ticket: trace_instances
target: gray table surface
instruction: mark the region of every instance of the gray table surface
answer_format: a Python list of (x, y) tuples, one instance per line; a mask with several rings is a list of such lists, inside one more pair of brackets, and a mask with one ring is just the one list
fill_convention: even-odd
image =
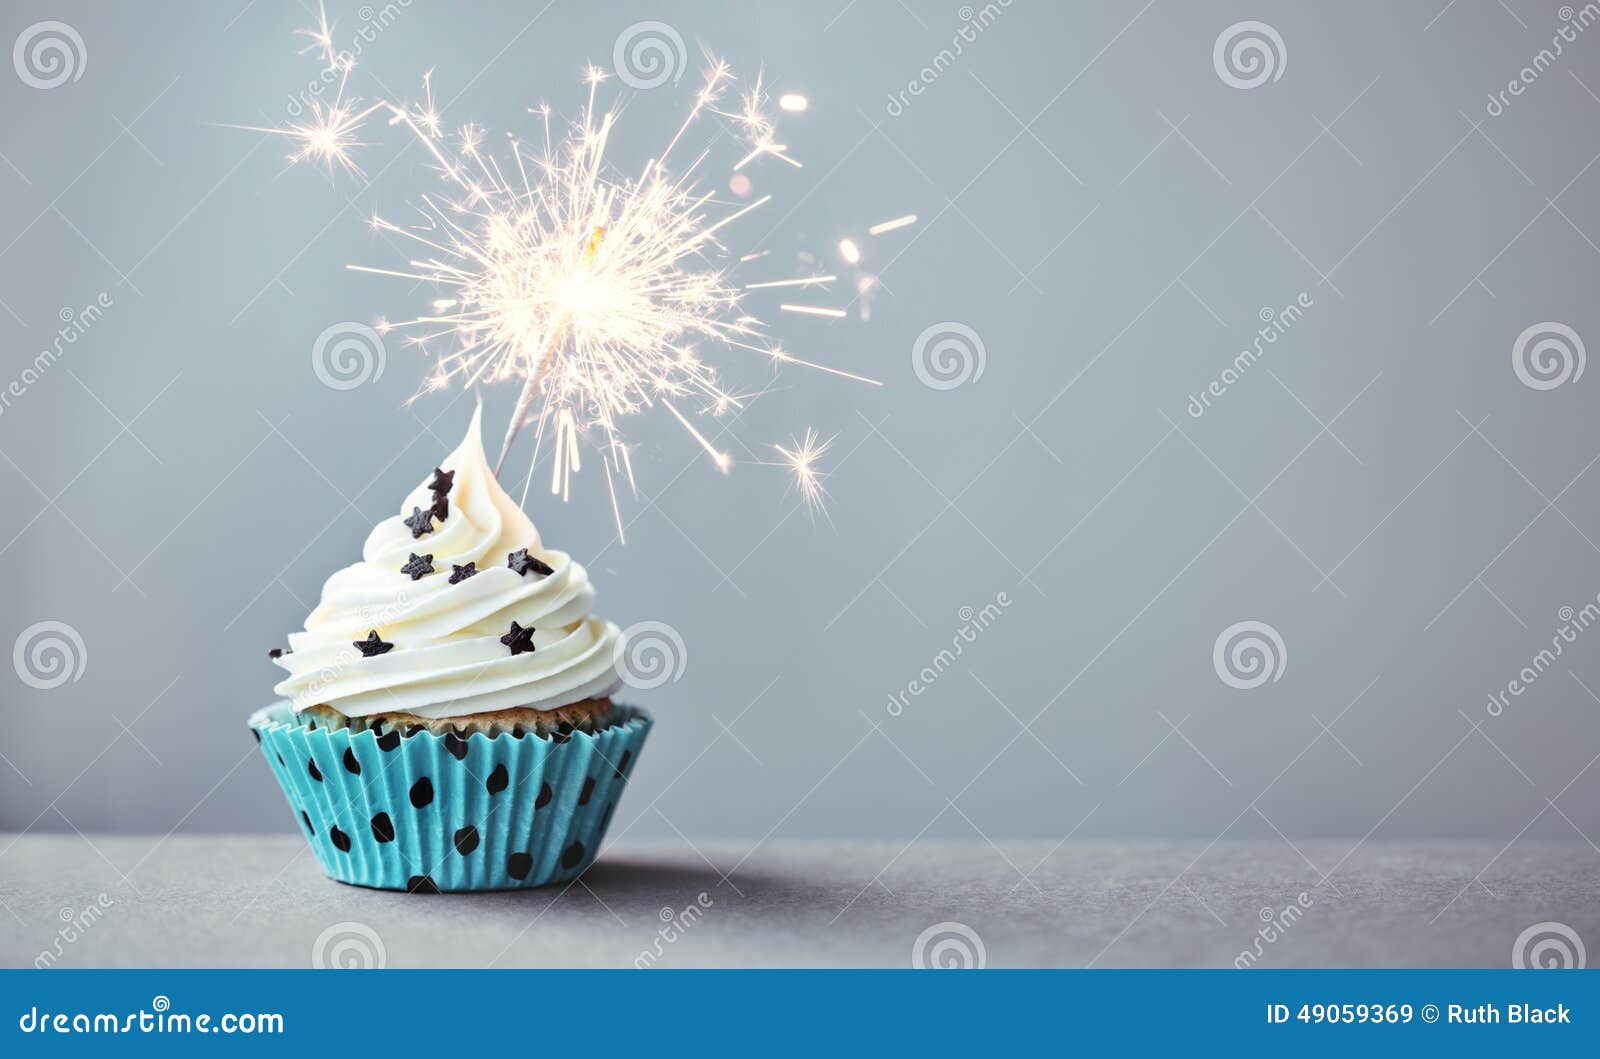
[[(1305, 893), (1310, 904), (1273, 942), (1263, 942), (1258, 966), (1508, 966), (1518, 934), (1538, 921), (1564, 922), (1600, 954), (1600, 853), (1586, 844), (1453, 842), (1275, 843), (1194, 842), (838, 843), (777, 842), (618, 843), (572, 887), (492, 894), (417, 896), (352, 888), (324, 879), (298, 836), (85, 837), (69, 835), (0, 836), (0, 962), (28, 967), (46, 950), (55, 966), (311, 966), (320, 936), (331, 955), (341, 935), (380, 939), (386, 966), (633, 966), (642, 961), (660, 966), (908, 966), (919, 934), (939, 923), (958, 922), (977, 934), (989, 966), (1232, 966), (1241, 950), (1254, 948), (1266, 909), (1278, 912)], [(98, 900), (104, 909), (80, 930), (64, 922)], [(668, 919), (687, 922), (669, 942)]]

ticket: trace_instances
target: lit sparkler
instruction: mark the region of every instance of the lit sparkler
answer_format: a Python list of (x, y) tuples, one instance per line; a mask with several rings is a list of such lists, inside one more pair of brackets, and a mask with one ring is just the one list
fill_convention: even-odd
[[(716, 201), (704, 176), (711, 145), (698, 129), (707, 121), (726, 123), (747, 146), (732, 168), (737, 173), (768, 157), (801, 168), (779, 136), (760, 77), (742, 93), (727, 63), (711, 60), (687, 112), (657, 155), (636, 174), (621, 173), (608, 159), (608, 146), (619, 125), (619, 112), (596, 103), (605, 72), (589, 68), (587, 105), (564, 132), (551, 133), (551, 110), (541, 105), (542, 145), (509, 136), (505, 150), (490, 149), (479, 126), (443, 133), (427, 76), (423, 104), (379, 103), (366, 107), (342, 94), (354, 61), (336, 52), (326, 18), (308, 34), (341, 81), (336, 100), (305, 125), (269, 130), (301, 141), (297, 160), (313, 158), (355, 170), (349, 156), (360, 122), (381, 108), (428, 151), (444, 190), (416, 197), (417, 220), (405, 225), (374, 216), (377, 230), (414, 241), (417, 255), (402, 268), (349, 266), (362, 271), (428, 282), (440, 293), (428, 314), (384, 326), (410, 330), (410, 341), (434, 355), (436, 364), (422, 391), (516, 380), (521, 390), (504, 438), (497, 473), (523, 427), (531, 424), (536, 441), (528, 479), (543, 450), (551, 452), (551, 490), (565, 498), (581, 462), (580, 440), (597, 448), (619, 524), (616, 479), (635, 484), (620, 420), (660, 404), (725, 473), (734, 462), (684, 414), (740, 408), (745, 398), (725, 388), (703, 351), (714, 349), (807, 367), (877, 386), (874, 379), (789, 354), (766, 337), (766, 325), (742, 301), (748, 291), (827, 286), (834, 275), (793, 276), (740, 284), (718, 260), (759, 261), (766, 249), (735, 256), (722, 241), (742, 218), (770, 203), (770, 194), (733, 208)], [(822, 503), (820, 461), (830, 445), (810, 431), (789, 447), (775, 446), (808, 507)], [(841, 308), (783, 303), (780, 310), (832, 319), (846, 315)], [(780, 100), (780, 110), (805, 111), (806, 99), (791, 93)]]

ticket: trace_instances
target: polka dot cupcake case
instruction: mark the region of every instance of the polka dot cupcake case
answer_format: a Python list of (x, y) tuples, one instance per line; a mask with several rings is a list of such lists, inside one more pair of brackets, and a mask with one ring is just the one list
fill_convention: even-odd
[(593, 734), (578, 730), (564, 737), (413, 734), (318, 727), (299, 722), (285, 701), (255, 713), (249, 722), (324, 872), (333, 879), (361, 886), (423, 893), (528, 888), (574, 879), (594, 859), (652, 723), (644, 712), (628, 708), (613, 724)]

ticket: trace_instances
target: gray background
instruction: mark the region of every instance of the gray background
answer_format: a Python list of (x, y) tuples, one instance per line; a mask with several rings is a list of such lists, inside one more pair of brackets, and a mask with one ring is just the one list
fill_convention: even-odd
[[(1528, 64), (1558, 26), (1555, 3), (1273, 5), (1015, 3), (898, 117), (885, 104), (958, 30), (954, 3), (444, 5), (417, 0), (364, 51), (362, 72), (405, 94), (429, 65), (450, 118), (532, 130), (527, 104), (577, 105), (582, 62), (608, 62), (619, 31), (651, 17), (813, 101), (786, 129), (804, 174), (762, 169), (791, 215), (767, 242), (777, 260), (915, 210), (919, 226), (866, 244), (885, 287), (869, 322), (775, 321), (789, 348), (884, 378), (880, 391), (790, 369), (728, 432), (737, 456), (812, 425), (836, 435), (829, 519), (812, 524), (771, 468), (716, 475), (665, 416), (632, 421), (643, 493), (624, 547), (592, 476), (573, 503), (530, 502), (545, 539), (591, 563), (606, 617), (670, 622), (688, 648), (683, 679), (639, 698), (661, 721), (616, 830), (658, 839), (1140, 837), (1573, 839), (1600, 834), (1600, 663), (1590, 630), (1498, 718), (1484, 707), (1554, 634), (1558, 610), (1600, 592), (1600, 434), (1592, 374), (1541, 393), (1517, 381), (1511, 347), (1527, 325), (1558, 320), (1595, 342), (1600, 188), (1600, 28), (1582, 37), (1499, 118), (1485, 114), (1486, 96)], [(223, 125), (274, 123), (317, 65), (294, 53), (305, 7), (241, 2), (182, 5), (7, 4), (0, 44), (42, 18), (70, 22), (88, 50), (81, 80), (45, 92), (0, 75), (0, 327), (8, 381), (50, 342), (58, 311), (110, 296), (106, 317), (0, 416), (4, 645), (41, 619), (70, 623), (87, 646), (82, 678), (49, 691), (1, 680), (0, 830), (129, 832), (290, 830), (293, 824), (243, 725), (276, 678), (263, 653), (301, 623), (321, 584), (461, 434), (470, 403), (436, 396), (404, 411), (424, 364), (394, 343), (381, 379), (341, 393), (311, 371), (311, 344), (332, 323), (415, 313), (429, 293), (342, 268), (402, 259), (362, 221), (430, 185), (420, 154), (382, 127), (362, 159), (371, 183), (283, 165), (283, 142)], [(1226, 686), (1211, 664), (1217, 634), (1247, 618), (1272, 624), (1289, 648), (1281, 679), (1251, 691)], [(1266, 18), (1286, 42), (1282, 78), (1249, 91), (1224, 85), (1211, 60), (1218, 33), (1245, 18)], [(944, 392), (919, 383), (910, 358), (918, 334), (942, 320), (973, 327), (987, 349), (982, 378)], [(1314, 303), (1272, 352), (1197, 421), (1184, 406), (1250, 339), (1263, 306)], [(952, 641), (962, 609), (1003, 593), (1014, 603), (929, 689), (892, 717), (887, 701)], [(688, 90), (639, 95), (627, 117), (650, 129)], [(767, 372), (746, 362), (729, 377), (757, 390)], [(356, 5), (339, 2), (337, 37), (360, 24)], [(496, 390), (488, 411), (497, 431), (513, 395)]]

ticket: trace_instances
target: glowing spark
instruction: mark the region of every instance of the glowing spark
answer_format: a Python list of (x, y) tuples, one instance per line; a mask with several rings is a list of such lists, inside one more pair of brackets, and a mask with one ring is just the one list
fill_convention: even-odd
[(858, 264), (862, 257), (860, 249), (853, 240), (847, 238), (840, 241), (838, 248), (840, 254), (846, 262), (852, 265)]
[(754, 283), (744, 285), (744, 289), (749, 290), (793, 286), (805, 286), (826, 284), (834, 281), (838, 278), (833, 275), (824, 275)]
[(832, 318), (839, 318), (847, 315), (845, 310), (835, 308), (792, 304), (780, 304), (780, 310), (794, 313), (820, 316)]
[(817, 466), (833, 444), (833, 438), (820, 439), (813, 431), (807, 430), (803, 439), (792, 441), (790, 446), (774, 445), (774, 449), (783, 457), (782, 465), (786, 466), (793, 475), (793, 486), (808, 508), (814, 512), (824, 508), (827, 493), (822, 483), (828, 474)]
[(806, 96), (798, 93), (789, 93), (781, 96), (778, 101), (779, 108), (787, 112), (796, 113), (805, 112), (808, 108), (809, 102)]
[(869, 235), (876, 236), (914, 224), (918, 218), (916, 214), (909, 214), (904, 216), (887, 221), (871, 226), (868, 230)]

